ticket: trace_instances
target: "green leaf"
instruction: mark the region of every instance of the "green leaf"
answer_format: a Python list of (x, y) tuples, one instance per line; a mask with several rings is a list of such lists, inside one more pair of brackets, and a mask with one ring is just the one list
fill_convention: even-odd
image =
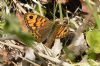
[(7, 34), (8, 33), (12, 35), (16, 35), (18, 39), (24, 43), (24, 44), (28, 46), (32, 46), (33, 42), (33, 38), (31, 34), (30, 36), (30, 33), (26, 32), (27, 33), (22, 32), (22, 30), (21, 30), (17, 20), (15, 16), (14, 15), (10, 15), (10, 17), (8, 14), (6, 17), (5, 15), (5, 20), (6, 24), (4, 26), (4, 30)]
[(96, 54), (90, 47), (86, 52), (88, 56), (89, 59), (96, 59)]
[(33, 39), (34, 40), (32, 36), (33, 35), (31, 35), (28, 33), (19, 32), (15, 34), (17, 35), (17, 37), (28, 46), (30, 46), (31, 47), (33, 43)]
[(5, 24), (5, 22), (0, 22), (0, 29), (3, 29)]
[(100, 53), (100, 30), (94, 30), (92, 31), (88, 31), (86, 34), (86, 40), (88, 44), (89, 45), (91, 50), (92, 50), (96, 53)]
[(5, 18), (5, 22), (6, 22), (4, 26), (5, 32), (8, 32), (14, 34), (17, 32), (21, 31), (19, 27), (18, 21), (17, 20), (15, 16), (13, 15), (9, 15), (11, 16), (6, 15)]
[(88, 61), (90, 65), (91, 66), (98, 66), (96, 61), (92, 60), (94, 59), (89, 59)]
[(74, 61), (76, 56), (75, 55), (72, 51), (65, 47), (64, 46), (64, 51), (66, 55), (65, 59), (66, 58), (69, 59), (73, 61)]

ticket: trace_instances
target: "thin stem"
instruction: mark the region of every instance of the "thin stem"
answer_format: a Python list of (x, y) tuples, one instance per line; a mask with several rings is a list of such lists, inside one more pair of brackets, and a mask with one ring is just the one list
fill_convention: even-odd
[(61, 3), (59, 3), (59, 5), (60, 17), (61, 22), (59, 23), (63, 24), (63, 19), (62, 8)]
[(42, 17), (43, 15), (43, 14), (40, 2), (38, 1), (39, 10), (41, 15)]
[(56, 15), (57, 6), (58, 6), (55, 2), (54, 4), (54, 17), (53, 15), (54, 21), (56, 19), (55, 16), (56, 18), (55, 13)]

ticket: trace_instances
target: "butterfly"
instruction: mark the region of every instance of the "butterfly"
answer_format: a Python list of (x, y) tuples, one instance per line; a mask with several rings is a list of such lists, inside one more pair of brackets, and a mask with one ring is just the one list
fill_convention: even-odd
[(58, 38), (62, 38), (65, 37), (68, 33), (68, 26), (65, 24), (61, 24), (58, 22), (52, 22), (48, 19), (42, 16), (38, 15), (34, 13), (26, 13), (24, 17), (26, 25), (31, 33), (33, 37), (36, 42), (42, 42), (49, 38), (51, 37), (49, 36), (55, 36), (50, 39)]

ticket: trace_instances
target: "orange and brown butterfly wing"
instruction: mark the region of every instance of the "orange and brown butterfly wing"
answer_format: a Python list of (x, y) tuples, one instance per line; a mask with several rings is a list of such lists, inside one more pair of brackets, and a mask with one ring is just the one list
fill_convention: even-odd
[(51, 48), (52, 45), (55, 39), (57, 38), (61, 39), (59, 38), (63, 38), (67, 36), (69, 31), (68, 28), (67, 24), (60, 24), (57, 22), (58, 23), (55, 22), (53, 26), (53, 29), (47, 40), (48, 41), (44, 44), (48, 47)]
[(56, 38), (63, 38), (67, 36), (69, 31), (68, 26), (67, 24), (61, 24), (61, 25), (56, 35)]
[(26, 24), (29, 29), (29, 31), (30, 31), (37, 42), (41, 42), (45, 40), (51, 31), (53, 24), (54, 23), (48, 22), (50, 21), (41, 16), (37, 15), (33, 13), (28, 13), (26, 14), (25, 15), (25, 20)]

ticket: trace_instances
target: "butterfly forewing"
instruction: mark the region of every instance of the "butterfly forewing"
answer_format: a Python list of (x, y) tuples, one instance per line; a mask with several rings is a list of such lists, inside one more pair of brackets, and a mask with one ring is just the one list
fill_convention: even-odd
[(47, 40), (47, 38), (50, 33), (52, 29), (53, 23), (51, 22), (49, 22), (49, 20), (44, 18), (44, 17), (37, 15), (33, 13), (28, 13), (26, 14), (25, 15), (25, 20), (26, 24), (29, 29), (29, 31), (30, 31), (37, 42), (41, 42), (45, 40), (46, 38)]

